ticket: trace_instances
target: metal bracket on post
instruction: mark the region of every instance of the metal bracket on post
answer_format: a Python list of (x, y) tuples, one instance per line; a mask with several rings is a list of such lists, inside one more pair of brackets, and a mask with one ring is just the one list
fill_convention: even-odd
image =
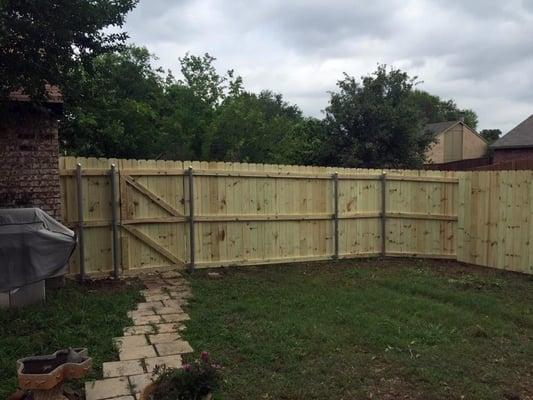
[(194, 181), (193, 168), (191, 165), (188, 170), (188, 177), (189, 199), (189, 231), (190, 263), (188, 268), (189, 272), (193, 272), (195, 268), (195, 241), (194, 218)]
[(334, 253), (333, 258), (338, 260), (339, 254), (339, 215), (338, 192), (338, 174), (336, 171), (333, 175), (334, 195), (334, 213), (333, 217), (334, 225)]
[(84, 237), (83, 233), (84, 229), (83, 218), (83, 204), (82, 181), (82, 168), (81, 163), (77, 163), (76, 170), (76, 176), (77, 198), (78, 228), (78, 235), (79, 257), (80, 282), (83, 283), (85, 278), (85, 268), (84, 245)]
[(381, 252), (381, 256), (384, 257), (386, 256), (386, 173), (387, 172), (383, 171), (381, 177), (381, 193), (382, 197), (381, 202), (381, 237), (382, 241)]
[(112, 222), (112, 254), (113, 270), (114, 278), (119, 278), (119, 263), (118, 228), (117, 205), (117, 175), (116, 168), (115, 164), (111, 164), (110, 174), (111, 186), (111, 200)]

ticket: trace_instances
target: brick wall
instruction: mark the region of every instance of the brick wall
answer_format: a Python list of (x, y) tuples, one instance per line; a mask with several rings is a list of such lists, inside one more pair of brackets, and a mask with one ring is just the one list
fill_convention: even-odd
[(60, 186), (58, 166), (58, 116), (52, 112), (24, 105), (16, 108), (9, 113), (9, 118), (5, 118), (0, 127), (0, 208), (21, 207), (39, 207), (55, 218), (60, 220)]
[(522, 159), (533, 159), (533, 148), (520, 148), (516, 149), (495, 149), (493, 157), (493, 163), (499, 163), (517, 159), (521, 160)]

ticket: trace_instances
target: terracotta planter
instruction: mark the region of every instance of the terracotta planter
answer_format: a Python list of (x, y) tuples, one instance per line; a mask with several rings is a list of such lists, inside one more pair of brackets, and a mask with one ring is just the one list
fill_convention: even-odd
[(60, 350), (50, 355), (34, 356), (24, 358), (17, 360), (17, 370), (19, 385), (21, 389), (26, 390), (48, 391), (61, 385), (65, 380), (74, 379), (78, 379), (86, 375), (91, 368), (92, 360), (87, 354), (87, 349), (82, 348)]
[[(155, 383), (150, 383), (149, 385), (145, 387), (143, 391), (141, 393), (139, 400), (151, 400), (150, 397), (154, 391), (156, 386)], [(213, 394), (209, 393), (200, 400), (210, 400), (212, 399), (212, 395)]]

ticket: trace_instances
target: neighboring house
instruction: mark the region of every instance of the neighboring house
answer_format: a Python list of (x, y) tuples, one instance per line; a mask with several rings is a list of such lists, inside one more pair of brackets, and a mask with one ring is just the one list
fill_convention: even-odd
[(427, 124), (424, 131), (436, 134), (436, 142), (430, 147), (426, 153), (427, 161), (433, 164), (437, 164), (461, 160), (478, 158), (486, 156), (488, 146), (487, 142), (474, 130), (469, 127), (462, 121), (448, 121), (445, 122)]
[(490, 147), (494, 150), (493, 163), (499, 163), (511, 160), (520, 159), (533, 159), (533, 114), (506, 134), (493, 143)]

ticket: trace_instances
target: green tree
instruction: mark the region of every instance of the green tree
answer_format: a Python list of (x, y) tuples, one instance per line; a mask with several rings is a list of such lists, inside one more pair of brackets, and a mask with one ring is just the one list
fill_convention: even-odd
[(206, 106), (214, 108), (223, 100), (226, 86), (227, 77), (218, 74), (214, 65), (215, 58), (206, 53), (202, 56), (197, 56), (187, 53), (184, 57), (179, 59), (181, 66), (181, 72), (184, 78), (180, 83), (190, 88), (195, 96), (199, 98)]
[(486, 140), (488, 144), (492, 144), (494, 142), (500, 137), (502, 133), (500, 129), (485, 129), (480, 131), (480, 135)]
[(476, 129), (478, 122), (477, 114), (472, 109), (459, 109), (454, 100), (443, 100), (438, 96), (432, 95), (425, 91), (419, 90), (413, 90), (411, 94), (410, 99), (421, 113), (427, 123), (450, 121), (459, 120), (463, 117), (466, 124), (473, 129)]
[(5, 100), (10, 92), (21, 89), (37, 99), (42, 99), (45, 94), (45, 84), (63, 86), (68, 73), (82, 62), (86, 69), (90, 67), (92, 58), (100, 54), (115, 50), (127, 39), (126, 33), (105, 33), (102, 29), (112, 26), (121, 27), (125, 20), (125, 15), (134, 8), (138, 0), (50, 0), (45, 2), (37, 0), (0, 0), (0, 75), (2, 79), (0, 86), (0, 99)]
[(425, 151), (435, 138), (423, 130), (423, 121), (418, 110), (410, 99), (412, 95), (415, 81), (399, 69), (388, 69), (382, 65), (371, 75), (363, 77), (360, 84), (354, 78), (345, 74), (344, 79), (338, 82), (339, 91), (331, 93), (330, 103), (326, 110), (326, 119), (329, 131), (326, 146), (327, 150), (322, 159), (325, 164), (357, 167), (416, 168), (425, 161)]
[(213, 139), (210, 152), (213, 159), (229, 161), (241, 161), (267, 163), (298, 163), (302, 158), (307, 142), (303, 123), (304, 119), (301, 110), (296, 106), (285, 102), (280, 94), (275, 94), (270, 91), (263, 91), (258, 94), (243, 92), (227, 97), (219, 108), (212, 126), (213, 130)]
[(214, 66), (215, 58), (206, 53), (202, 56), (187, 54), (180, 59), (182, 79), (177, 81), (170, 79), (167, 83), (164, 106), (161, 111), (163, 128), (164, 156), (168, 158), (187, 159), (213, 159), (211, 152), (212, 143), (214, 139), (213, 124), (225, 99), (229, 96), (238, 97), (243, 90), (242, 78), (236, 75), (232, 69), (224, 75), (220, 75)]
[(118, 53), (106, 54), (95, 58), (91, 66), (92, 71), (90, 74), (80, 65), (69, 74), (70, 83), (65, 89), (65, 116), (61, 122), (60, 137), (62, 148), (70, 154), (85, 156), (99, 156), (133, 158), (154, 158), (158, 156), (160, 140), (160, 110), (164, 95), (164, 82), (159, 71), (152, 68), (150, 63), (152, 59), (146, 48), (129, 47)]
[(307, 134), (310, 123), (297, 106), (286, 103), (281, 95), (266, 91), (256, 94), (244, 91), (242, 79), (232, 71), (220, 76), (214, 67), (215, 59), (207, 54), (201, 57), (187, 55), (181, 59), (183, 79), (177, 80), (169, 73), (165, 78), (162, 70), (152, 68), (153, 59), (146, 49), (131, 46), (115, 53), (95, 57), (91, 66), (93, 73), (89, 74), (81, 65), (69, 74), (70, 85), (66, 91), (65, 116), (61, 124), (60, 137), (63, 150), (76, 155), (133, 158), (193, 159), (282, 163), (298, 163), (311, 158), (313, 138)]
[(161, 127), (161, 158), (169, 159), (188, 160), (209, 159), (209, 149), (211, 141), (210, 125), (214, 117), (214, 110), (198, 97), (190, 87), (175, 82), (166, 87), (162, 108), (160, 109)]

